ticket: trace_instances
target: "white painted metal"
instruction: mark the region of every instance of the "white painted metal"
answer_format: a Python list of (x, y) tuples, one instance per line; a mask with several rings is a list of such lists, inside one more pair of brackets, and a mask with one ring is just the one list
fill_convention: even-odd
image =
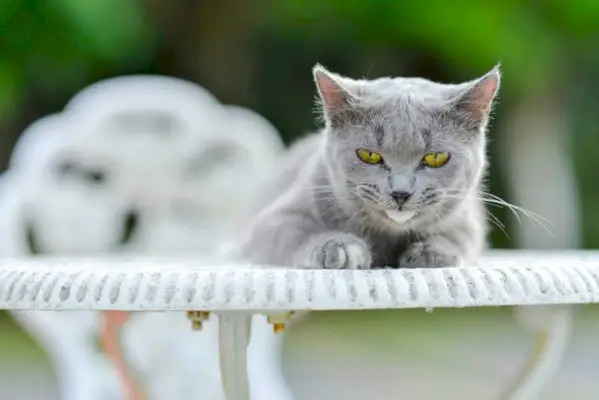
[[(247, 378), (246, 353), (250, 332), (249, 313), (279, 314), (286, 310), (331, 310), (495, 306), (599, 303), (599, 252), (581, 251), (553, 252), (503, 252), (495, 251), (480, 260), (477, 265), (454, 268), (426, 269), (378, 269), (366, 271), (309, 270), (229, 264), (215, 261), (174, 258), (54, 258), (8, 259), (0, 261), (0, 308), (15, 310), (102, 310), (159, 311), (204, 310), (219, 313), (221, 346), (221, 367), (226, 392), (231, 400), (247, 400), (249, 391)], [(537, 358), (551, 357), (552, 350), (567, 343), (569, 332), (560, 332), (560, 328), (569, 324), (556, 323), (555, 329), (546, 332), (550, 343)], [(512, 399), (532, 398), (525, 394), (539, 391), (535, 388), (515, 389)]]

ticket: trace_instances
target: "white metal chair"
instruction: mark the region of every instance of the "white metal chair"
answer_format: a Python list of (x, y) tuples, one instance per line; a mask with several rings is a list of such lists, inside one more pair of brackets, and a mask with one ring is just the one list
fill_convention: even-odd
[[(3, 178), (0, 200), (0, 254), (4, 257), (26, 257), (36, 252), (72, 256), (76, 254), (200, 254), (214, 251), (236, 222), (235, 211), (241, 210), (252, 192), (248, 185), (263, 178), (282, 150), (283, 145), (275, 129), (263, 118), (250, 110), (222, 105), (201, 87), (174, 78), (153, 76), (137, 76), (111, 79), (89, 87), (74, 97), (63, 112), (45, 118), (35, 123), (23, 134), (12, 155), (9, 170)], [(213, 400), (222, 399), (217, 352), (210, 358), (201, 357), (205, 365), (185, 363), (191, 355), (178, 349), (194, 346), (202, 357), (202, 349), (216, 349), (217, 322), (212, 323), (214, 337), (190, 334), (184, 312), (170, 314), (136, 315), (117, 331), (124, 335), (123, 350), (129, 357), (126, 366), (130, 373), (161, 376), (147, 381), (152, 396), (187, 399), (191, 392), (179, 393), (190, 382), (200, 382), (192, 373), (213, 370), (204, 374), (203, 396), (213, 387)], [(102, 400), (109, 391), (112, 399), (124, 398), (114, 365), (96, 348), (95, 338), (103, 320), (98, 312), (54, 313), (24, 311), (12, 313), (16, 319), (46, 350), (56, 368), (63, 400)], [(88, 192), (58, 185), (56, 173), (63, 158), (104, 168), (117, 179), (104, 191), (89, 188)], [(127, 243), (117, 243), (122, 230), (121, 217), (131, 205), (144, 209), (146, 219)], [(153, 127), (137, 126), (128, 116), (132, 115), (141, 120), (154, 113), (166, 132), (154, 132)], [(205, 172), (211, 166), (201, 162), (215, 147), (226, 160), (208, 160), (219, 163), (226, 162), (222, 169)], [(160, 359), (164, 356), (179, 358), (170, 375), (161, 372)], [(29, 228), (25, 221), (33, 212), (39, 230)], [(156, 140), (156, 135), (174, 135), (173, 141)], [(112, 122), (117, 121), (128, 126), (125, 132)], [(163, 342), (160, 348), (148, 346), (153, 341)], [(147, 141), (136, 134), (141, 132), (151, 136)], [(241, 189), (247, 198), (237, 195)], [(141, 345), (145, 354), (135, 349)]]

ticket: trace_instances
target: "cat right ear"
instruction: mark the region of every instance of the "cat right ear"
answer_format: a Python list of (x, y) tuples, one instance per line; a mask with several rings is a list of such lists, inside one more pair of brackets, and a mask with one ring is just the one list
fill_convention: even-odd
[(500, 73), (499, 64), (482, 77), (466, 84), (466, 89), (461, 92), (457, 98), (453, 100), (452, 107), (454, 111), (459, 113), (468, 123), (472, 124), (476, 127), (487, 122), (490, 113), (500, 85)]
[(350, 108), (355, 99), (341, 81), (344, 79), (335, 74), (330, 72), (318, 64), (313, 69), (313, 75), (321, 101), (324, 115), (328, 122), (332, 123), (339, 121), (339, 117)]

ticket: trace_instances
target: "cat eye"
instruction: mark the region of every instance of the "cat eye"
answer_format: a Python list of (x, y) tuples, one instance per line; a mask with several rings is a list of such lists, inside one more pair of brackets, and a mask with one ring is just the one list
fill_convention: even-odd
[(374, 152), (364, 149), (357, 149), (356, 153), (359, 159), (364, 162), (370, 164), (380, 164), (383, 160), (382, 156), (380, 153)]
[(423, 162), (426, 166), (434, 168), (440, 167), (444, 165), (448, 162), (450, 157), (449, 153), (445, 152), (432, 152), (426, 154), (423, 158)]

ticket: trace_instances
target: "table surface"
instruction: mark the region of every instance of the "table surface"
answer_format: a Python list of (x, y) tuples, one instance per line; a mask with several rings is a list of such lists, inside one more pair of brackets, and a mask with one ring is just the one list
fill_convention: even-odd
[(492, 305), (578, 303), (599, 302), (599, 251), (562, 251), (556, 252), (492, 251), (475, 265), (461, 268), (407, 269), (357, 271), (337, 270), (302, 270), (272, 267), (264, 268), (226, 262), (222, 259), (162, 258), (101, 257), (97, 258), (42, 258), (22, 260), (0, 259), (0, 309), (59, 309), (146, 310), (259, 310), (302, 309), (318, 310), (337, 309), (378, 309), (424, 307), (460, 307)]

